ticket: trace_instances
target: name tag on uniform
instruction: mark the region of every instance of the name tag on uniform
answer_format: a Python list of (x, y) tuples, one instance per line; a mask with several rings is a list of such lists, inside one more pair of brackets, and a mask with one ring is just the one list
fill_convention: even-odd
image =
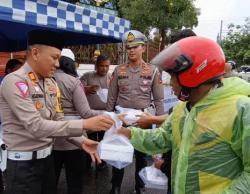
[(32, 94), (32, 98), (43, 98), (45, 96), (42, 94)]
[(128, 79), (128, 76), (118, 76), (118, 79)]

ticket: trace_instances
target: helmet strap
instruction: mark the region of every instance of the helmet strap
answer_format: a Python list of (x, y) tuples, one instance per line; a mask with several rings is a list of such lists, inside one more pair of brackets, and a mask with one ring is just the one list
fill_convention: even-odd
[(177, 79), (178, 82), (181, 87), (181, 89), (180, 93), (178, 97), (179, 100), (184, 101), (188, 101), (189, 97), (190, 97), (191, 89), (191, 88), (183, 86), (180, 82), (179, 77), (179, 73), (174, 74), (176, 75)]
[(189, 97), (190, 97), (191, 89), (191, 88), (186, 87), (182, 87), (181, 91), (178, 97), (179, 100), (184, 101), (188, 101)]

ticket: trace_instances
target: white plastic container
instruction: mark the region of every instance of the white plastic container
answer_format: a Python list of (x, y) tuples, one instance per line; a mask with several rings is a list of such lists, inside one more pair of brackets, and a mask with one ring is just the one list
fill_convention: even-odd
[(158, 169), (157, 169), (153, 166), (143, 168), (139, 173), (139, 177), (140, 176), (144, 183), (146, 188), (156, 189), (167, 190), (168, 188), (168, 180), (167, 176)]
[(123, 136), (114, 134), (112, 137), (107, 138), (100, 142), (98, 147), (98, 151), (100, 158), (101, 159), (105, 161), (112, 166), (113, 166), (119, 169), (123, 168), (127, 166), (132, 163), (133, 159), (134, 148), (133, 147), (127, 138)]
[(127, 123), (125, 124), (132, 125), (140, 118), (138, 116), (143, 114), (144, 113), (140, 110), (133, 109), (129, 108), (125, 108), (118, 106), (116, 106), (116, 111), (117, 109), (118, 113), (126, 114), (125, 118), (124, 116), (124, 121)]

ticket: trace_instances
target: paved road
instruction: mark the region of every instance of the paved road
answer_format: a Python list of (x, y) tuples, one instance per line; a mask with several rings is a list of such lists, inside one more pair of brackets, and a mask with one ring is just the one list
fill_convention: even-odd
[[(84, 185), (84, 190), (83, 194), (109, 194), (109, 192), (111, 188), (110, 179), (111, 181), (111, 167), (109, 166), (108, 168), (101, 171), (96, 172), (94, 169), (86, 169), (83, 185)], [(126, 168), (125, 173), (125, 174), (122, 186), (121, 194), (132, 194), (134, 189), (134, 164)], [(64, 174), (62, 174), (59, 184), (59, 194), (66, 194), (66, 184)], [(166, 194), (166, 191), (158, 190), (151, 190), (147, 189), (145, 194)]]

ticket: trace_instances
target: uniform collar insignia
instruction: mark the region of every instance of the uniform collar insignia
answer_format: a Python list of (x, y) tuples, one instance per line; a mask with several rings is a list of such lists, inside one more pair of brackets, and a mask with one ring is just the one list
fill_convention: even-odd
[(32, 82), (36, 82), (37, 83), (38, 82), (38, 78), (34, 72), (29, 72), (28, 74), (29, 78)]

